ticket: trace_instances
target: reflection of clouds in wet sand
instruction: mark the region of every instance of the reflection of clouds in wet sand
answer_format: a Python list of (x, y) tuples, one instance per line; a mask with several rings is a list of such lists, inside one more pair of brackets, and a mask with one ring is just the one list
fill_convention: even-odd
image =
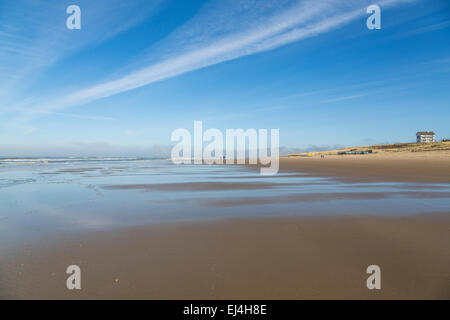
[(103, 168), (98, 167), (96, 168), (78, 168), (64, 169), (57, 171), (60, 173), (83, 173), (87, 172), (94, 171), (102, 170)]
[(152, 190), (169, 191), (207, 191), (230, 190), (241, 190), (268, 189), (273, 188), (278, 186), (282, 186), (285, 184), (269, 183), (249, 183), (244, 182), (240, 183), (226, 182), (194, 182), (190, 183), (172, 183), (168, 184), (164, 183), (156, 184), (141, 184), (119, 185), (111, 185), (103, 186), (103, 189), (110, 190), (141, 190), (148, 191)]
[(214, 207), (248, 206), (257, 205), (267, 205), (281, 203), (319, 202), (321, 201), (340, 200), (378, 200), (399, 197), (426, 199), (433, 199), (450, 198), (450, 192), (368, 192), (338, 192), (334, 193), (319, 193), (297, 194), (284, 195), (268, 197), (253, 197), (231, 198), (227, 199), (221, 198), (210, 198), (184, 199), (180, 199), (179, 202), (192, 203), (197, 203)]
[[(3, 211), (0, 215), (0, 255), (7, 239), (16, 255), (22, 257), (28, 269), (33, 265), (34, 271), (19, 280), (13, 258), (0, 259), (0, 297), (11, 295), (23, 297), (65, 297), (67, 290), (53, 290), (61, 280), (51, 276), (53, 270), (62, 270), (73, 261), (89, 261), (88, 266), (93, 273), (92, 291), (83, 291), (86, 296), (106, 298), (104, 291), (113, 297), (200, 298), (236, 297), (237, 291), (243, 298), (318, 297), (317, 292), (326, 293), (330, 297), (342, 297), (342, 288), (349, 289), (348, 280), (357, 286), (360, 282), (359, 275), (376, 256), (377, 262), (397, 271), (400, 281), (394, 280), (397, 297), (446, 297), (442, 282), (444, 269), (448, 266), (448, 214), (450, 203), (450, 184), (415, 181), (389, 182), (378, 179), (374, 181), (348, 181), (315, 173), (321, 163), (299, 162), (314, 165), (310, 173), (293, 170), (274, 177), (262, 177), (256, 169), (240, 166), (175, 166), (167, 161), (142, 162), (136, 161), (120, 164), (108, 162), (34, 165), (0, 170), (0, 180), (16, 183), (2, 189), (0, 196)], [(13, 291), (4, 285), (4, 267), (6, 263), (14, 265), (11, 274)], [(423, 270), (438, 276), (432, 292), (423, 290), (431, 281)], [(359, 297), (367, 291), (365, 286), (359, 291), (347, 291), (348, 296)], [(355, 175), (351, 165), (341, 164), (339, 175), (349, 171)], [(192, 277), (181, 277), (180, 266), (192, 271)], [(364, 178), (371, 173), (360, 167), (356, 169)], [(117, 277), (121, 279), (115, 291), (109, 290)], [(418, 280), (416, 287), (410, 287), (410, 277)], [(321, 162), (328, 170), (332, 170), (332, 162)], [(345, 279), (338, 270), (350, 270)], [(309, 276), (298, 278), (299, 269)], [(330, 286), (323, 275), (334, 279)], [(282, 215), (299, 217), (281, 219)], [(177, 287), (166, 286), (176, 281)], [(409, 277), (402, 274), (408, 269)]]

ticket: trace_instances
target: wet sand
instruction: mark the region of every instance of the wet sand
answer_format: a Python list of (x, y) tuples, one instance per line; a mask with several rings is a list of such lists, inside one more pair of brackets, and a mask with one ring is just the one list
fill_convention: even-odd
[[(3, 295), (8, 298), (71, 299), (361, 299), (450, 299), (450, 214), (430, 217), (388, 218), (364, 217), (238, 219), (218, 222), (177, 223), (93, 233), (31, 245), (27, 251), (16, 255), (9, 265)], [(65, 288), (65, 269), (72, 264), (80, 265), (82, 272), (82, 291), (70, 291)], [(381, 266), (381, 290), (368, 290), (366, 286), (366, 267), (373, 264)]]
[[(313, 193), (297, 194), (263, 197), (247, 197), (240, 199), (209, 198), (208, 200), (202, 200), (203, 205), (207, 206), (216, 207), (245, 206), (255, 205), (293, 203), (317, 202), (335, 200), (381, 200), (401, 196), (406, 198), (425, 199), (429, 199), (450, 198), (450, 192), (357, 192), (340, 192), (338, 193)], [(183, 200), (183, 202), (192, 202), (189, 200)]]
[[(37, 242), (22, 244), (21, 249), (2, 256), (0, 279), (0, 298), (63, 299), (382, 299), (450, 299), (450, 212), (425, 212), (421, 215), (381, 216), (350, 216), (337, 207), (335, 215), (318, 217), (239, 218), (209, 222), (179, 222), (87, 232), (47, 238)], [(440, 186), (429, 183), (450, 183), (450, 161), (445, 157), (412, 156), (408, 157), (372, 155), (318, 158), (281, 158), (281, 170), (321, 177), (328, 177), (351, 182), (416, 182), (428, 187), (411, 184), (411, 191), (397, 192), (402, 196), (420, 198), (449, 197), (448, 192), (440, 192)], [(268, 189), (277, 183), (243, 182), (209, 182), (193, 184), (187, 183), (153, 185), (149, 184), (107, 185), (103, 188), (126, 192), (149, 191), (225, 190)], [(337, 192), (325, 194), (283, 195), (265, 198), (267, 204), (283, 202), (323, 201), (333, 199), (376, 199), (381, 202), (390, 195), (384, 192)], [(82, 291), (68, 291), (65, 286), (67, 265), (78, 264), (82, 270)], [(381, 266), (382, 290), (368, 290), (366, 286), (366, 267), (373, 264)], [(212, 198), (203, 204), (214, 208), (230, 205), (254, 204), (251, 198), (236, 199)]]
[(196, 191), (219, 190), (242, 190), (267, 189), (282, 185), (283, 184), (271, 183), (262, 183), (244, 182), (240, 183), (220, 182), (193, 182), (191, 183), (169, 183), (147, 184), (143, 184), (109, 185), (103, 186), (103, 189), (110, 190), (138, 190), (149, 191), (153, 190), (172, 191)]

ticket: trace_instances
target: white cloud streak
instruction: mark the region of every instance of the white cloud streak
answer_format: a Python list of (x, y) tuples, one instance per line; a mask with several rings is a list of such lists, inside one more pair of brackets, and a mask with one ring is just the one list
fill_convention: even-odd
[(18, 96), (22, 96), (28, 87), (32, 86), (41, 73), (57, 62), (88, 46), (99, 43), (120, 33), (134, 26), (143, 21), (155, 12), (162, 0), (135, 0), (131, 2), (119, 0), (79, 0), (75, 3), (81, 7), (82, 30), (76, 31), (67, 30), (65, 21), (68, 16), (66, 12), (67, 5), (74, 4), (71, 0), (48, 0), (44, 1), (28, 0), (3, 0), (0, 4), (0, 75), (2, 80), (0, 84), (0, 95), (4, 103), (8, 100), (14, 100)]
[(60, 116), (65, 117), (73, 118), (90, 120), (109, 121), (115, 120), (115, 119), (111, 117), (94, 116), (78, 115), (80, 114), (65, 113), (48, 111), (44, 111), (36, 110), (37, 111), (32, 111), (32, 112), (44, 114)]
[[(38, 109), (49, 111), (66, 108), (87, 103), (141, 87), (189, 72), (242, 57), (274, 49), (284, 45), (322, 34), (336, 29), (358, 18), (366, 15), (365, 9), (371, 2), (363, 0), (355, 1), (312, 0), (294, 1), (285, 11), (275, 10), (277, 1), (263, 1), (264, 6), (257, 6), (253, 9), (239, 7), (240, 2), (220, 0), (225, 2), (231, 9), (234, 2), (238, 8), (230, 14), (219, 12), (223, 9), (220, 4), (208, 6), (208, 10), (203, 10), (183, 27), (178, 30), (162, 45), (171, 48), (182, 48), (177, 53), (111, 81), (107, 81), (69, 94), (55, 101), (39, 104)], [(210, 24), (204, 25), (205, 15), (211, 16), (220, 22), (224, 15), (228, 22), (223, 28), (209, 19), (205, 19)], [(378, 3), (384, 7), (412, 1), (412, 0), (385, 0)], [(255, 16), (254, 12), (259, 10), (261, 14)], [(241, 21), (249, 21), (243, 25)], [(365, 26), (365, 20), (360, 23)], [(233, 23), (238, 27), (233, 29)], [(212, 3), (220, 3), (219, 0)]]

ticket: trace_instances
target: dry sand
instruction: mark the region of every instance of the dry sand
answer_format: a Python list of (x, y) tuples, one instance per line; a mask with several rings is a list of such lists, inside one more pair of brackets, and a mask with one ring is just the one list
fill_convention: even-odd
[(285, 170), (306, 172), (312, 175), (322, 177), (335, 177), (347, 181), (363, 181), (370, 182), (385, 181), (408, 182), (445, 183), (450, 183), (450, 151), (418, 152), (417, 152), (417, 153), (410, 152), (380, 153), (364, 155), (339, 155), (325, 156), (325, 158), (315, 157), (310, 158), (304, 157), (284, 157), (280, 158), (280, 169)]

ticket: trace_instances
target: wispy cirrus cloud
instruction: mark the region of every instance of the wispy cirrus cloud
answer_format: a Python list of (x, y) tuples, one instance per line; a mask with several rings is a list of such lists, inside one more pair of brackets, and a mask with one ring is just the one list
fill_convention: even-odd
[(64, 117), (82, 119), (91, 120), (108, 121), (115, 120), (115, 119), (111, 117), (96, 116), (78, 115), (80, 114), (65, 113), (59, 112), (45, 111), (35, 110), (34, 112), (38, 113), (43, 114), (55, 115)]
[(341, 96), (329, 99), (322, 101), (322, 103), (328, 103), (344, 101), (356, 99), (364, 97), (368, 95), (370, 93), (360, 93), (362, 94), (357, 94), (351, 95)]
[(153, 14), (164, 0), (136, 0), (132, 1), (112, 0), (79, 0), (75, 2), (82, 8), (82, 29), (78, 31), (71, 31), (66, 29), (66, 8), (75, 1), (63, 0), (49, 0), (45, 1), (27, 0), (1, 0), (0, 5), (0, 74), (2, 80), (0, 84), (0, 93), (3, 103), (23, 94), (27, 87), (32, 85), (42, 72), (60, 60), (68, 57), (85, 47), (95, 45), (128, 29), (143, 21)]
[[(97, 84), (65, 95), (55, 100), (41, 102), (31, 107), (47, 110), (57, 110), (83, 104), (131, 90), (192, 71), (253, 54), (274, 49), (284, 45), (319, 35), (331, 31), (367, 14), (365, 9), (372, 2), (364, 0), (353, 1), (311, 0), (296, 1), (276, 0), (259, 1), (216, 0), (209, 3), (193, 18), (161, 42), (148, 50), (148, 55), (141, 58), (142, 67), (132, 70), (113, 80), (101, 82)], [(412, 0), (385, 0), (378, 3), (383, 7), (388, 7), (411, 1)], [(152, 63), (145, 64), (146, 60)]]
[(450, 28), (450, 20), (447, 20), (442, 22), (436, 23), (413, 30), (406, 32), (402, 34), (399, 34), (399, 36), (412, 36), (420, 34), (422, 34), (439, 30)]

